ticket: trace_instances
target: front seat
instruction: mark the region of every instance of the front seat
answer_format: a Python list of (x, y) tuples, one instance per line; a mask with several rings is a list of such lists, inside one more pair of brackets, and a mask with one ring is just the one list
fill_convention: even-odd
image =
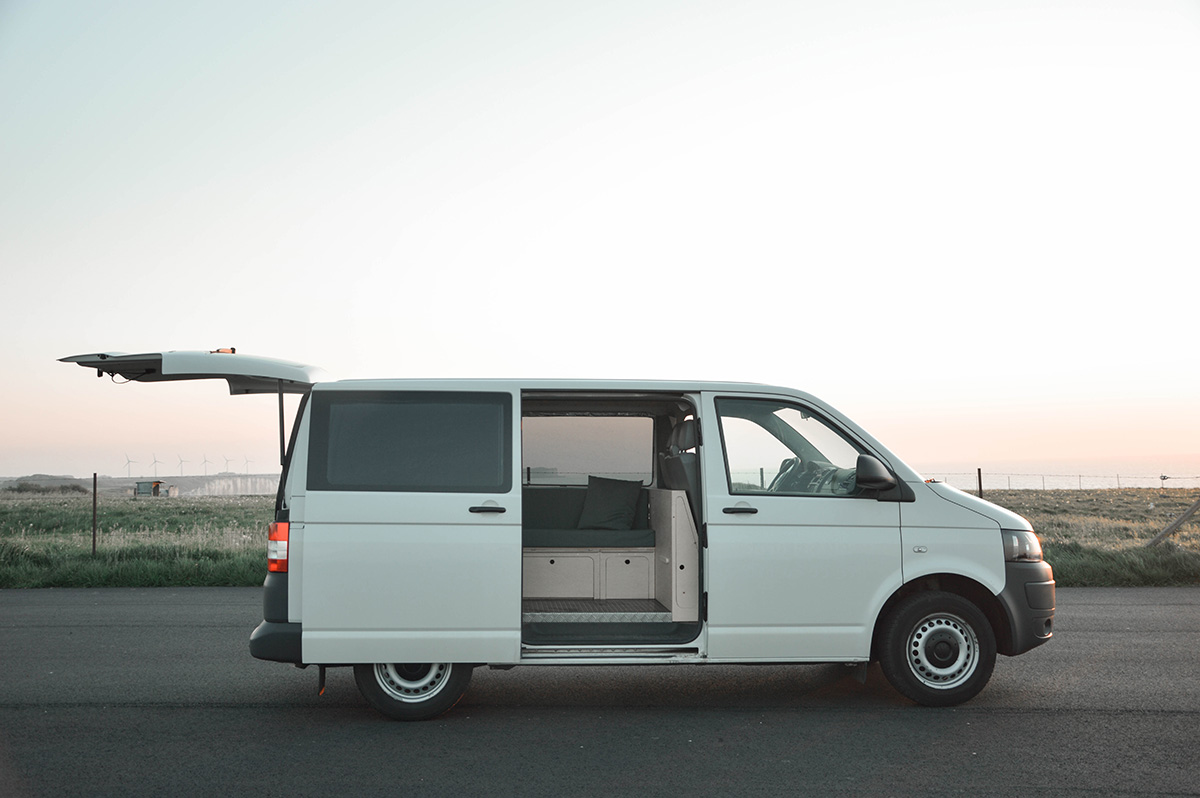
[(699, 461), (698, 454), (695, 450), (698, 444), (698, 427), (695, 419), (689, 418), (676, 425), (672, 431), (668, 440), (667, 450), (661, 461), (664, 486), (669, 489), (686, 491), (693, 514), (698, 524), (699, 480)]

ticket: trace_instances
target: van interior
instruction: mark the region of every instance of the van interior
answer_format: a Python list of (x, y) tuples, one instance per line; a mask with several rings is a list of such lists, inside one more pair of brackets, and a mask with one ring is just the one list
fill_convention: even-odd
[(698, 637), (701, 618), (698, 435), (692, 402), (681, 394), (593, 394), (528, 392), (522, 396), (522, 642), (526, 647), (576, 645), (647, 646), (684, 644)]

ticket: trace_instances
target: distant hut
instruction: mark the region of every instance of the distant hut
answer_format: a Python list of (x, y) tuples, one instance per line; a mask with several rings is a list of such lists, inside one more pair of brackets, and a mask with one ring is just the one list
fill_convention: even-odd
[(142, 496), (153, 497), (160, 497), (160, 489), (163, 483), (156, 480), (154, 481), (137, 481), (134, 493), (135, 498)]

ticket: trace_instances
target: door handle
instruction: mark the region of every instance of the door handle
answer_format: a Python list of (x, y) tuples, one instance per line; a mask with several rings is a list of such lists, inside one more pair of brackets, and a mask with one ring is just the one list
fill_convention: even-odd
[(728, 507), (722, 509), (725, 514), (755, 514), (758, 512), (757, 508), (746, 506), (735, 506), (733, 507)]
[(502, 513), (506, 512), (506, 508), (498, 505), (480, 505), (478, 506), (472, 506), (469, 508), (469, 512), (474, 513)]

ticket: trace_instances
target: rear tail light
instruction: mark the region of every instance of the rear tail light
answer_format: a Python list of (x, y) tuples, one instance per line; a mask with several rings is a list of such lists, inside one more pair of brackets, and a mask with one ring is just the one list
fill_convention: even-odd
[(268, 572), (288, 572), (288, 554), (289, 522), (273, 522), (269, 524), (268, 541)]

